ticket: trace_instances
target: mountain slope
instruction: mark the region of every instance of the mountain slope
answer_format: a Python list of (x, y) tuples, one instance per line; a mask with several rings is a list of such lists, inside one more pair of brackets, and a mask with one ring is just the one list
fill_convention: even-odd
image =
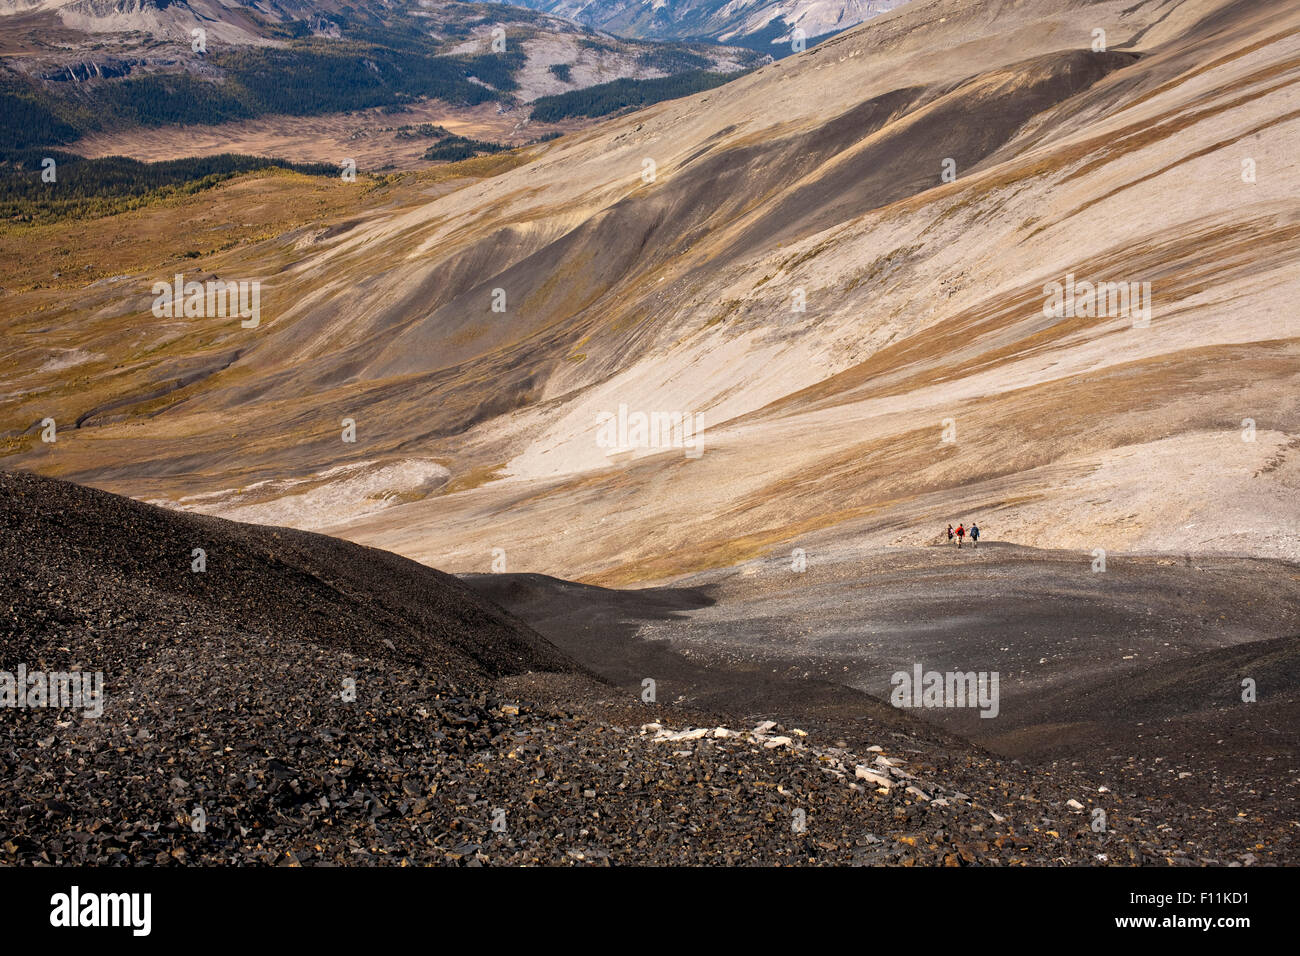
[[(455, 570), (482, 571), (502, 549), (512, 570), (540, 570), (607, 584), (666, 579), (840, 537), (886, 546), (927, 541), (947, 523), (977, 517), (995, 538), (1080, 552), (1202, 549), (1296, 559), (1297, 395), (1295, 163), (1300, 12), (1270, 0), (1069, 4), (935, 1), (916, 3), (705, 94), (657, 106), (536, 148), (519, 167), (426, 197), (384, 193), (345, 221), (135, 273), (127, 284), (21, 290), (0, 300), (16, 322), (2, 419), (14, 461), (184, 507), (332, 531)], [(147, 320), (150, 283), (180, 272), (263, 278), (264, 322), (250, 334), (223, 319)], [(704, 416), (703, 456), (642, 446), (613, 455), (600, 443), (600, 421), (620, 408)], [(1152, 317), (1044, 314), (1051, 282), (1149, 282)], [(42, 367), (75, 346), (90, 355), (74, 372)], [(54, 447), (38, 440), (45, 416), (67, 423)], [(340, 440), (346, 418), (357, 422), (357, 443)], [(1107, 32), (1108, 50), (1091, 50), (1097, 25)]]
[(523, 5), (565, 17), (622, 36), (650, 39), (706, 39), (750, 47), (780, 56), (793, 50), (797, 30), (805, 43), (844, 30), (901, 5), (907, 0), (653, 0), (523, 0)]
[[(5, 719), (0, 722), (0, 858), (10, 865), (378, 865), (833, 864), (970, 865), (1290, 862), (1292, 817), (1283, 805), (1243, 806), (1232, 790), (1187, 807), (1153, 784), (1135, 789), (1122, 777), (1066, 766), (1047, 773), (991, 756), (888, 706), (820, 682), (769, 679), (740, 667), (719, 673), (724, 681), (782, 692), (762, 707), (810, 707), (821, 715), (809, 728), (648, 702), (585, 678), (540, 635), (458, 581), (388, 554), (309, 534), (183, 515), (33, 475), (0, 473), (0, 648)], [(611, 638), (602, 662), (617, 667), (620, 637), (608, 614), (665, 616), (699, 601), (601, 592), (550, 579), (493, 578), (493, 591), (525, 612), (572, 611)], [(58, 703), (35, 691), (56, 674), (90, 676), (92, 697)], [(209, 545), (207, 571), (191, 572), (189, 547), (196, 539)], [(1103, 809), (1111, 823), (1095, 830), (1093, 809)], [(18, 679), (28, 706), (13, 706)]]
[(470, 683), (531, 670), (573, 671), (576, 666), (545, 639), (450, 576), (384, 552), (285, 528), (259, 528), (202, 516), (171, 513), (91, 489), (21, 473), (0, 473), (3, 496), (5, 613), (0, 638), (8, 661), (35, 660), (50, 653), (50, 642), (74, 643), (83, 657), (119, 644), (123, 634), (139, 634), (146, 643), (127, 652), (131, 661), (174, 645), (165, 632), (202, 640), (205, 633), (228, 632), (263, 641), (324, 642), (335, 651), (415, 662), (445, 677)]

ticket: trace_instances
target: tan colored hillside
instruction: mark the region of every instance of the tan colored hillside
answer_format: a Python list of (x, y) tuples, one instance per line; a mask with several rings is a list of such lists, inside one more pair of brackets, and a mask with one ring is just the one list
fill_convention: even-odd
[[(90, 284), (37, 275), (18, 234), (3, 237), (5, 352), (0, 377), (7, 468), (23, 467), (222, 516), (324, 530), (455, 571), (487, 570), (498, 547), (510, 567), (611, 584), (663, 579), (800, 546), (927, 544), (948, 523), (977, 518), (990, 538), (1043, 547), (1237, 552), (1300, 559), (1300, 206), (1300, 9), (1282, 0), (1076, 3), (919, 0), (843, 36), (703, 95), (660, 105), (436, 182), (399, 181), (327, 199), (268, 192), (264, 230), (244, 180), (192, 199), (171, 225), (175, 258), (145, 246), (141, 226), (86, 226), (125, 273)], [(251, 330), (227, 319), (155, 319), (149, 287), (178, 273), (262, 281), (262, 324)], [(703, 416), (702, 456), (646, 447), (610, 457), (597, 441), (600, 417), (620, 407)], [(1045, 285), (1077, 281), (1150, 283), (1150, 324), (1126, 315), (1044, 315)], [(45, 416), (61, 426), (55, 445), (39, 441)], [(342, 442), (342, 419), (355, 420), (357, 442)], [(506, 312), (492, 312), (495, 289), (504, 290)]]

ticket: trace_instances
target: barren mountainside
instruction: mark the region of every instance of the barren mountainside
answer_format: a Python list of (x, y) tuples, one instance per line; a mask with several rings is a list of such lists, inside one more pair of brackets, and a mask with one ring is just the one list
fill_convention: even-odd
[[(483, 174), (422, 190), (358, 187), (323, 226), (249, 235), (224, 247), (196, 202), (174, 249), (140, 246), (133, 262), (88, 285), (71, 280), (104, 256), (78, 252), (56, 278), (18, 275), (1, 301), (9, 321), (2, 377), (7, 463), (213, 514), (329, 531), (453, 571), (485, 571), (500, 548), (510, 567), (608, 583), (658, 580), (847, 540), (875, 547), (927, 543), (952, 519), (977, 517), (992, 537), (1031, 546), (1101, 551), (1192, 549), (1296, 559), (1298, 481), (1296, 163), (1300, 10), (1271, 0), (1088, 3), (921, 0), (712, 91), (652, 107), (514, 155)], [(261, 324), (152, 315), (153, 284), (174, 277), (261, 280)], [(657, 446), (602, 448), (598, 430), (621, 410), (696, 422), (702, 455)], [(1134, 288), (1133, 312), (1052, 307), (1052, 286)], [(201, 202), (277, 211), (288, 193), (241, 181)], [(47, 416), (60, 423), (57, 444), (39, 439)]]
[[(0, 99), (12, 145), (0, 165), (0, 709), (0, 860), (14, 864), (783, 864), (1247, 866), (1296, 862), (1300, 757), (1300, 7), (1291, 0), (917, 0), (904, 4), (674, 2), (505, 5), (389, 2), (358, 6), (77, 2), (6, 9)], [(1064, 910), (1060, 882), (1041, 882), (1052, 933), (1166, 907), (1132, 876)], [(1259, 912), (1207, 873), (1194, 925), (1239, 927)], [(754, 53), (792, 28), (872, 15), (789, 57)], [(177, 28), (214, 16), (212, 53), (189, 53)], [(744, 48), (635, 38), (732, 36)], [(162, 16), (158, 36), (122, 26)], [(146, 167), (113, 153), (176, 161)]]
[[(887, 704), (833, 683), (772, 674), (746, 666), (703, 667), (701, 659), (634, 636), (640, 625), (684, 627), (686, 611), (713, 603), (697, 590), (610, 591), (534, 575), (484, 575), (463, 582), (390, 554), (310, 534), (186, 515), (30, 474), (0, 473), (0, 630), (5, 718), (0, 724), (0, 860), (19, 866), (684, 864), (1153, 865), (1272, 863), (1294, 860), (1294, 786), (1268, 762), (1293, 747), (1294, 694), (1277, 695), (1244, 725), (1257, 746), (1240, 755), (1241, 706), (1202, 712), (1185, 692), (1139, 698), (1134, 713), (1149, 721), (1161, 711), (1195, 711), (1182, 739), (1232, 738), (1214, 767), (1182, 755), (1122, 757), (1092, 743), (1084, 758), (1040, 768), (996, 757)], [(95, 675), (81, 709), (12, 705), (13, 672)], [(1293, 638), (1220, 655), (1272, 682), (1296, 671)], [(647, 703), (620, 686), (647, 666), (660, 677), (663, 698)], [(1214, 674), (1203, 657), (1164, 671), (1165, 680)], [(1268, 593), (1272, 572), (1263, 566), (1241, 603)], [(584, 671), (568, 652), (598, 661), (610, 684)], [(1179, 587), (1193, 572), (1175, 568), (1162, 583)]]

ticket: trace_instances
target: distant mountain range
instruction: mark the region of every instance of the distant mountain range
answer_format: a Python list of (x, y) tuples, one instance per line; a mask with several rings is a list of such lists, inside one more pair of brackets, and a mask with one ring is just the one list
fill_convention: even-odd
[[(0, 140), (8, 150), (71, 144), (87, 134), (141, 127), (209, 125), (270, 115), (317, 116), (438, 101), (460, 109), (496, 103), (500, 111), (613, 83), (658, 82), (654, 88), (597, 92), (591, 102), (551, 104), (552, 114), (587, 116), (705, 88), (767, 59), (751, 50), (705, 42), (625, 40), (549, 13), (499, 4), (445, 2), (441, 0), (373, 0), (357, 7), (328, 0), (240, 3), (235, 0), (0, 0)], [(668, 77), (684, 77), (680, 84), (663, 82)]]
[(791, 51), (796, 30), (802, 30), (805, 41), (837, 33), (904, 4), (908, 0), (518, 0), (520, 5), (564, 17), (624, 37), (646, 39), (705, 39), (762, 50), (779, 56)]

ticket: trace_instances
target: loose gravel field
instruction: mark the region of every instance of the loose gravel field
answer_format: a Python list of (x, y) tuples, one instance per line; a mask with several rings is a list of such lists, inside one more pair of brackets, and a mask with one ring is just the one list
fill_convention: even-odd
[[(1196, 812), (1160, 788), (1117, 783), (1088, 766), (1041, 767), (1005, 759), (844, 686), (738, 668), (717, 670), (719, 684), (733, 689), (710, 701), (643, 701), (537, 628), (454, 578), (391, 555), (323, 537), (172, 512), (69, 484), (22, 474), (1, 475), (0, 669), (103, 671), (106, 700), (99, 718), (66, 707), (0, 709), (0, 862), (23, 864), (623, 864), (667, 863), (980, 865), (1294, 862), (1291, 831), (1263, 808), (1217, 804)], [(607, 628), (611, 651), (633, 640), (641, 609)], [(753, 720), (744, 688), (771, 690), (764, 703), (789, 714)], [(666, 595), (654, 614), (670, 617), (705, 599)], [(191, 571), (195, 547), (206, 548), (206, 571)]]

